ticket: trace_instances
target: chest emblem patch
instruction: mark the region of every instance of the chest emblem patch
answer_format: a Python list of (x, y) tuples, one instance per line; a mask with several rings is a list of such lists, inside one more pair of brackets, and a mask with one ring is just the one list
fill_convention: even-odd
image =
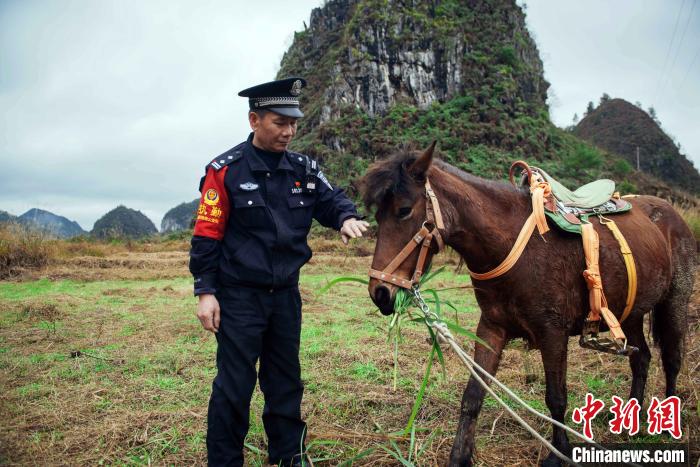
[(259, 188), (259, 185), (251, 182), (245, 182), (247, 183), (240, 184), (239, 187), (244, 190), (247, 191), (253, 191)]

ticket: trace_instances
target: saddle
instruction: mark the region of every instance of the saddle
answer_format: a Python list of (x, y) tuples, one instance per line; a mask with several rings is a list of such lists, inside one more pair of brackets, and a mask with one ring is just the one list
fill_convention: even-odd
[[(586, 184), (572, 192), (542, 169), (535, 167), (530, 167), (532, 176), (537, 183), (547, 183), (551, 190), (551, 196), (545, 198), (544, 207), (546, 215), (561, 229), (573, 233), (582, 234), (581, 225), (586, 222), (591, 215), (600, 216), (625, 212), (631, 209), (631, 204), (620, 197), (619, 193), (615, 192), (615, 182), (608, 179), (602, 179)], [(521, 185), (530, 185), (527, 174), (523, 174)]]
[[(510, 175), (512, 183), (515, 168), (520, 167), (524, 169), (520, 184), (530, 187), (533, 197), (533, 212), (535, 217), (545, 215), (550, 219), (562, 230), (581, 235), (585, 254), (586, 268), (583, 273), (589, 290), (590, 311), (585, 321), (579, 344), (583, 347), (599, 351), (621, 355), (628, 355), (639, 350), (627, 344), (627, 339), (619, 324), (627, 318), (632, 309), (636, 294), (636, 268), (630, 248), (615, 222), (604, 216), (628, 212), (633, 207), (629, 202), (621, 198), (615, 190), (615, 182), (607, 179), (598, 180), (587, 184), (574, 191), (568, 189), (543, 170), (536, 167), (529, 167), (525, 162), (517, 161), (511, 167)], [(598, 235), (589, 221), (589, 216), (597, 216), (602, 224), (608, 228), (619, 243), (628, 276), (628, 291), (626, 305), (619, 322), (609, 308), (603, 291), (599, 263), (599, 240)], [(601, 337), (600, 332), (601, 315), (608, 326), (611, 337)], [(541, 234), (549, 229), (545, 226), (539, 230)]]

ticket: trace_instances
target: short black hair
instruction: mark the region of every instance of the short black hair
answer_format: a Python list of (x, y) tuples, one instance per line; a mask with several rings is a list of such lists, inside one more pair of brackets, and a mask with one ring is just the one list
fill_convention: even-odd
[(271, 112), (270, 110), (262, 109), (256, 109), (254, 110), (250, 110), (249, 113), (253, 113), (257, 114), (260, 119), (264, 118), (267, 113)]

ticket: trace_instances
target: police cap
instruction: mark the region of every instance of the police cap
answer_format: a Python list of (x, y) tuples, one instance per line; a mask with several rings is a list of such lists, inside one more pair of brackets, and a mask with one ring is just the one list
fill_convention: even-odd
[(284, 79), (265, 83), (242, 90), (237, 95), (249, 98), (249, 106), (250, 110), (268, 110), (286, 116), (297, 118), (304, 116), (299, 107), (299, 97), (302, 88), (306, 86), (306, 81), (302, 78), (294, 77)]

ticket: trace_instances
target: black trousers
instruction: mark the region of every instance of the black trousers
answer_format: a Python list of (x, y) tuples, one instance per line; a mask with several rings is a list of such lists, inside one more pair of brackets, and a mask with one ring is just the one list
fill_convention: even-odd
[[(303, 449), (306, 426), (301, 417), (301, 404), (303, 389), (300, 372), (299, 351), (301, 324), (301, 298), (297, 287), (275, 291), (241, 287), (224, 289), (216, 294), (222, 311), (217, 341), (217, 375), (214, 379), (208, 413), (207, 447), (209, 466), (242, 466), (244, 440), (249, 428), (249, 409), (252, 394), (258, 375), (265, 402), (262, 418), (268, 441), (269, 462), (286, 464)], [(256, 376), (256, 362), (260, 359), (259, 374)]]

